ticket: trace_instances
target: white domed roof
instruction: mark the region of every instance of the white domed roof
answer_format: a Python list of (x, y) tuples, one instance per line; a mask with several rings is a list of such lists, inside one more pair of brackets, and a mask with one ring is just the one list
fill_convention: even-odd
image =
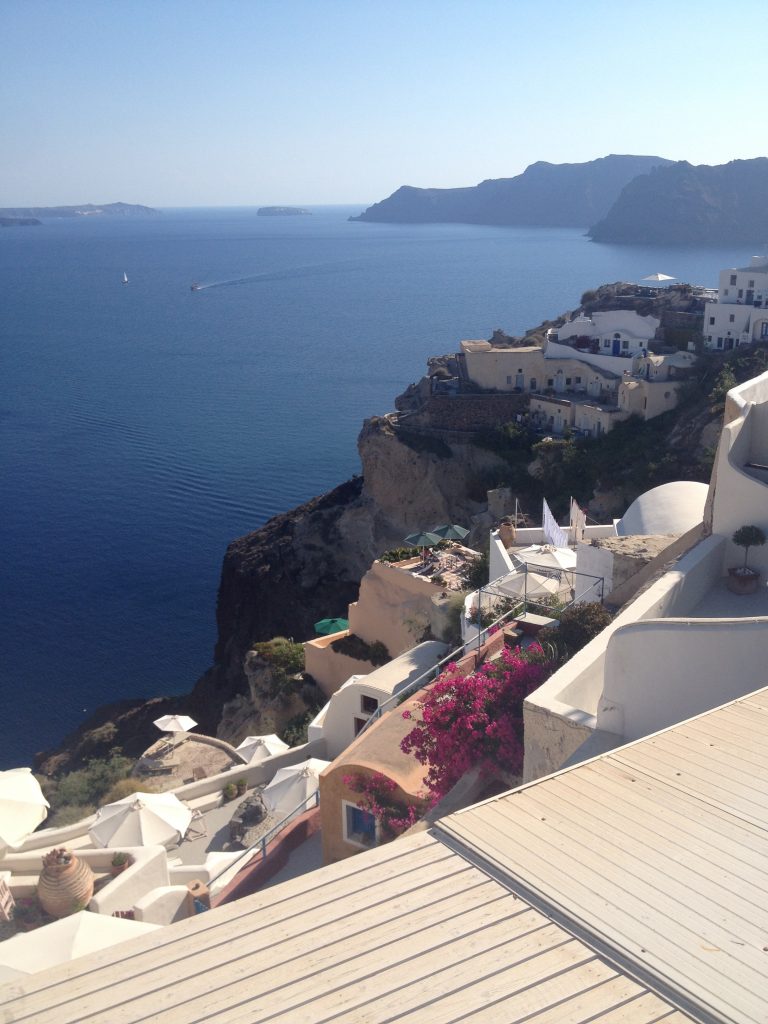
[(691, 481), (675, 481), (658, 486), (640, 495), (630, 506), (616, 527), (618, 536), (644, 535), (682, 534), (703, 521), (704, 509), (709, 485)]

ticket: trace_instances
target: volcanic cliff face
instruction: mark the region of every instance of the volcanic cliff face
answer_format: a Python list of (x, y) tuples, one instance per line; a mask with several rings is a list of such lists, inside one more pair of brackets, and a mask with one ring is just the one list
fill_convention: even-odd
[(406, 534), (447, 521), (468, 524), (486, 508), (482, 480), (503, 466), (497, 456), (465, 443), (416, 439), (416, 434), (399, 431), (396, 416), (367, 420), (357, 441), (364, 474), (289, 512), (273, 518), (260, 529), (231, 543), (225, 555), (217, 605), (218, 636), (214, 665), (198, 684), (196, 695), (206, 692), (218, 702), (248, 693), (244, 664), (252, 644), (281, 634), (300, 640), (313, 637), (313, 623), (324, 616), (345, 615), (347, 604), (356, 599), (359, 581), (374, 559), (388, 548), (401, 545)]

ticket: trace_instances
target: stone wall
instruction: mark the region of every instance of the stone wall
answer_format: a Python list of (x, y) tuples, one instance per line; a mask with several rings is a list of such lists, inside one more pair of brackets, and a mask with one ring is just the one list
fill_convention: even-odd
[(528, 395), (512, 393), (499, 393), (497, 394), (433, 395), (429, 398), (421, 412), (411, 415), (400, 421), (403, 428), (429, 427), (455, 431), (474, 431), (484, 428), (497, 426), (514, 419), (517, 414), (526, 412), (528, 407)]

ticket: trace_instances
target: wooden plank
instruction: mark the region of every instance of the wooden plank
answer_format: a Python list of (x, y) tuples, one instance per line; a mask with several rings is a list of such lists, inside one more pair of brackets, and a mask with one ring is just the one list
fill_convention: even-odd
[[(556, 990), (564, 996), (574, 991), (580, 991), (594, 979), (615, 976), (614, 970), (598, 960), (578, 942), (569, 938), (566, 942), (545, 951), (525, 950), (514, 944), (502, 946), (481, 958), (466, 955), (459, 963), (433, 964), (430, 972), (407, 976), (393, 975), (387, 992), (383, 993), (374, 988), (361, 987), (334, 994), (334, 1002), (318, 1009), (327, 1011), (313, 1015), (311, 1005), (301, 1014), (282, 1013), (268, 1019), (270, 1024), (357, 1024), (364, 1020), (387, 1022), (401, 1019), (404, 1011), (415, 1021), (430, 1024), (458, 1018), (481, 1009), (501, 995), (517, 994), (518, 1005), (530, 1013), (552, 1001)], [(249, 1018), (245, 1015), (231, 1024), (249, 1024)]]
[(620, 955), (653, 970), (687, 995), (700, 994), (702, 1001), (740, 1009), (746, 1021), (763, 1007), (764, 965), (756, 949), (733, 945), (731, 936), (716, 923), (701, 921), (701, 916), (664, 894), (658, 906), (647, 902), (645, 888), (635, 884), (632, 875), (617, 870), (594, 857), (585, 856), (574, 837), (544, 837), (540, 826), (530, 833), (520, 812), (511, 821), (486, 803), (481, 820), (471, 809), (450, 822), (456, 834), (481, 851), (483, 856), (514, 880), (522, 880), (547, 903), (564, 911), (578, 925), (576, 935), (592, 931)]
[[(660, 1013), (669, 1013), (670, 1006), (625, 975), (617, 975), (557, 1001), (526, 1019), (525, 1024), (585, 1024), (598, 1021), (602, 1024), (652, 1024), (659, 1019)], [(492, 1003), (475, 1014), (462, 1018), (462, 1022), (498, 1024), (499, 1020), (509, 1020), (507, 998)]]
[[(265, 906), (253, 896), (197, 918), (164, 928), (162, 932), (131, 943), (130, 956), (116, 947), (78, 963), (63, 965), (36, 979), (32, 977), (10, 985), (4, 996), (9, 1011), (17, 997), (25, 999), (23, 1012), (37, 1021), (40, 1015), (61, 1000), (63, 1014), (65, 1000), (77, 1015), (81, 999), (91, 993), (106, 990), (108, 995), (118, 988), (129, 996), (142, 988), (142, 977), (161, 961), (169, 972), (181, 980), (193, 974), (202, 959), (224, 960), (231, 954), (233, 939), (242, 948), (251, 932), (258, 947), (292, 939), (297, 934), (323, 927), (337, 915), (353, 919), (364, 910), (384, 905), (397, 896), (448, 879), (453, 892), (471, 879), (476, 884), (486, 881), (485, 876), (432, 840), (430, 845), (420, 844), (411, 857), (384, 859), (379, 865), (369, 863), (364, 872), (342, 872), (342, 878), (334, 878), (325, 886), (304, 887), (306, 891), (287, 898), (275, 898), (276, 886)], [(58, 987), (58, 981), (68, 980), (65, 995)], [(107, 972), (99, 969), (113, 966), (116, 970)], [(19, 1009), (18, 1020), (25, 1019)]]
[[(327, 928), (295, 936), (290, 943), (263, 947), (260, 952), (241, 950), (235, 942), (229, 961), (201, 966), (197, 975), (179, 985), (164, 972), (154, 972), (164, 986), (151, 992), (135, 994), (125, 1011), (113, 994), (109, 1020), (117, 1024), (174, 1010), (177, 1020), (196, 1021), (203, 1006), (208, 1014), (240, 1001), (243, 992), (280, 1004), (285, 997), (306, 985), (316, 994), (320, 976), (325, 987), (334, 973), (350, 973), (352, 982), (366, 957), (382, 966), (388, 957), (400, 959), (405, 949), (412, 954), (461, 936), (465, 933), (490, 935), (500, 923), (509, 933), (540, 931), (547, 921), (520, 901), (513, 901), (501, 887), (488, 883), (481, 888), (495, 898), (461, 899), (453, 890), (453, 900), (447, 888), (437, 904), (431, 900), (439, 895), (427, 886), (419, 895), (419, 905), (414, 908), (409, 900), (393, 901), (390, 920), (372, 924), (370, 918), (357, 917), (341, 934), (334, 930), (334, 922), (329, 921)], [(88, 1004), (86, 1015), (81, 1008), (80, 1021), (105, 1019), (105, 1007)]]
[(630, 827), (639, 813), (645, 821), (656, 822), (659, 849), (665, 849), (673, 843), (688, 851), (689, 855), (707, 856), (717, 861), (730, 863), (730, 873), (739, 875), (744, 869), (757, 873), (758, 888), (768, 890), (768, 878), (765, 873), (765, 832), (753, 825), (739, 822), (735, 826), (731, 816), (705, 807), (693, 797), (677, 794), (672, 798), (667, 787), (655, 782), (632, 787), (631, 800), (625, 796), (627, 790), (617, 787), (612, 764), (600, 763), (592, 766), (577, 779), (567, 776), (561, 776), (564, 797), (578, 807), (589, 805), (592, 816), (609, 820), (613, 815), (623, 827)]

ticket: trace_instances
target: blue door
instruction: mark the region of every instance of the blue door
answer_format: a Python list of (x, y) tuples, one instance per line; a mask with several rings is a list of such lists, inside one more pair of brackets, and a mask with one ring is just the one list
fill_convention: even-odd
[(620, 338), (613, 338), (612, 353), (615, 357), (616, 356), (620, 355), (621, 349), (621, 343)]

